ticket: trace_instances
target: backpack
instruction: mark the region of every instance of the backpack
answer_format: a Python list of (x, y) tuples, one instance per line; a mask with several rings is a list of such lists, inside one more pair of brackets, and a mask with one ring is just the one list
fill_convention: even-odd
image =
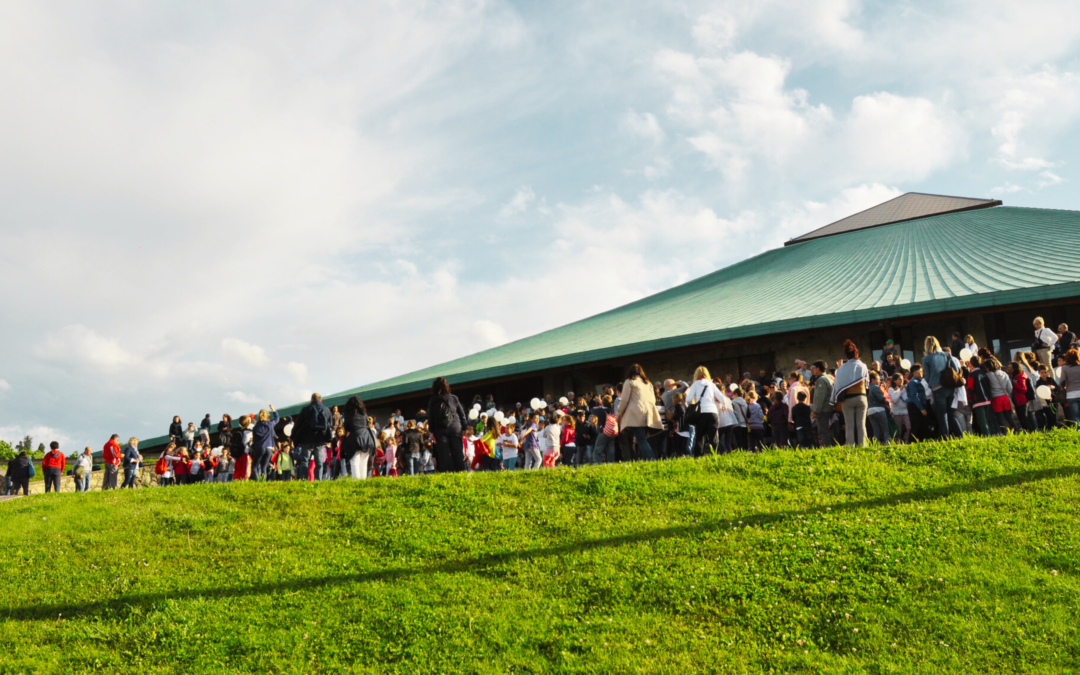
[(330, 441), (332, 437), (332, 431), (329, 418), (326, 413), (326, 408), (322, 406), (314, 407), (312, 411), (313, 415), (311, 426), (312, 432), (317, 441)]
[(947, 365), (941, 372), (939, 383), (943, 388), (952, 389), (956, 389), (962, 387), (966, 384), (961, 372), (957, 370), (951, 356), (946, 355), (947, 359)]
[(34, 464), (32, 460), (29, 463), (28, 475), (31, 479), (32, 478), (36, 475), (36, 469)]
[(168, 470), (168, 463), (164, 455), (155, 463), (154, 470), (155, 474), (159, 476), (164, 475)]
[(437, 398), (436, 408), (432, 411), (433, 419), (440, 428), (446, 429), (452, 427), (456, 421), (449, 402), (441, 396)]

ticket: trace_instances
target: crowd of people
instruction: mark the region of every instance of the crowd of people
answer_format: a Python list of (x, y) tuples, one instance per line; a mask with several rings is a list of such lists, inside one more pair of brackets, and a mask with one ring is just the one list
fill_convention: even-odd
[[(797, 361), (791, 371), (714, 377), (705, 366), (698, 366), (690, 381), (651, 382), (640, 364), (631, 365), (621, 386), (578, 397), (572, 391), (556, 400), (550, 395), (509, 405), (476, 396), (467, 411), (444, 377), (435, 379), (427, 405), (407, 421), (398, 409), (383, 421), (369, 415), (360, 396), (351, 397), (343, 407), (326, 408), (319, 393), (294, 417), (280, 417), (273, 406), (235, 421), (227, 414), (214, 426), (208, 413), (197, 427), (174, 416), (168, 445), (153, 466), (160, 486), (245, 480), (267, 481), (357, 479), (439, 472), (525, 470), (556, 466), (659, 459), (786, 447), (807, 448), (837, 444), (902, 443), (974, 433), (987, 436), (1049, 429), (1063, 424), (1080, 425), (1080, 355), (1077, 337), (1063, 323), (1055, 333), (1036, 318), (1032, 350), (1019, 352), (1007, 363), (958, 333), (945, 348), (933, 335), (925, 338), (921, 363), (910, 363), (890, 340), (879, 359), (866, 364), (851, 339), (842, 344), (844, 358), (834, 363)], [(115, 488), (121, 466), (124, 470), (123, 487), (135, 487), (142, 460), (135, 437), (122, 447), (116, 434), (105, 444), (103, 489)], [(43, 464), (47, 490), (57, 488), (66, 462), (55, 441)], [(88, 490), (93, 461), (90, 447), (75, 459), (76, 489)], [(27, 463), (21, 454), (7, 471), (25, 491)]]

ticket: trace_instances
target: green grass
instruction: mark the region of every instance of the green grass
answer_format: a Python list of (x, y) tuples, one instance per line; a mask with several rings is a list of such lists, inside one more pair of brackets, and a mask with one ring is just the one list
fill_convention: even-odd
[(0, 672), (277, 672), (677, 673), (710, 672), (883, 673), (1080, 672), (1076, 609), (1080, 604), (1080, 436), (1063, 430), (1049, 435), (884, 448), (783, 452), (644, 464), (323, 484), (239, 484), (32, 497), (0, 503), (0, 640), (5, 645)]

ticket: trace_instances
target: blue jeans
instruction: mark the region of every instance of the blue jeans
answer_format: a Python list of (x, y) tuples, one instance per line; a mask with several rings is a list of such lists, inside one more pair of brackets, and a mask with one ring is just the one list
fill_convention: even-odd
[(952, 405), (955, 394), (954, 390), (941, 387), (933, 391), (932, 407), (941, 437), (953, 436), (960, 437), (963, 433), (952, 414)]
[(1067, 399), (1067, 420), (1075, 426), (1080, 424), (1080, 398), (1075, 399)]
[(324, 464), (323, 459), (327, 445), (323, 443), (316, 443), (314, 444), (306, 443), (301, 445), (299, 454), (301, 458), (296, 467), (296, 472), (297, 478), (301, 478), (307, 475), (309, 463), (313, 457), (315, 461), (314, 480), (318, 481), (323, 479)]
[(648, 441), (648, 427), (631, 427), (624, 430), (628, 435), (636, 439), (637, 443), (639, 459), (646, 461), (650, 461), (655, 460), (655, 456)]
[(615, 442), (615, 438), (608, 436), (601, 432), (598, 437), (595, 445), (592, 460), (594, 464), (609, 463), (614, 462)]
[(593, 445), (578, 445), (574, 460), (574, 466), (577, 467), (592, 463), (593, 451)]
[(504, 470), (514, 470), (516, 467), (517, 457), (510, 458), (503, 458), (502, 463)]

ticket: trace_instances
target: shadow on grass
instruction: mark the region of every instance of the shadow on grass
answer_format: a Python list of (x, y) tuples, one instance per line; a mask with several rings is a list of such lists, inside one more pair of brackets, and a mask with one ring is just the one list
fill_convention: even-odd
[(829, 510), (833, 513), (890, 506), (902, 503), (933, 501), (960, 494), (981, 492), (1049, 479), (1070, 477), (1080, 474), (1080, 465), (1015, 473), (971, 482), (905, 492), (888, 496), (803, 509), (743, 515), (690, 525), (661, 528), (621, 535), (517, 551), (508, 551), (411, 567), (342, 575), (332, 575), (249, 585), (243, 588), (191, 589), (135, 594), (86, 602), (57, 603), (11, 607), (0, 611), (5, 618), (17, 620), (38, 620), (64, 618), (151, 606), (167, 600), (182, 600), (200, 598), (234, 598), (285, 593), (365, 582), (402, 580), (415, 576), (436, 573), (451, 574), (476, 571), (510, 562), (540, 558), (692, 535), (740, 522), (745, 526), (758, 526), (779, 522), (792, 517), (820, 514)]

